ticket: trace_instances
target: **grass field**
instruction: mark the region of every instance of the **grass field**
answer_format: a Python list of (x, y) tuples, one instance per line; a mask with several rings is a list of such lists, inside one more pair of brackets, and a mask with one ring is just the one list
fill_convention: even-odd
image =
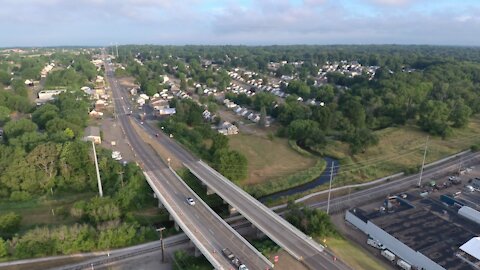
[[(422, 162), (427, 134), (414, 126), (409, 125), (401, 127), (392, 127), (376, 132), (379, 138), (379, 145), (369, 148), (364, 153), (358, 154), (352, 157), (348, 154), (348, 145), (338, 142), (331, 143), (323, 152), (327, 155), (340, 159), (341, 165), (339, 174), (336, 176), (334, 181), (336, 185), (342, 185), (346, 183), (357, 183), (364, 182), (397, 173), (409, 168), (419, 168)], [(478, 117), (472, 119), (468, 127), (463, 129), (455, 129), (452, 136), (446, 139), (438, 137), (429, 137), (428, 148), (426, 159), (426, 163), (428, 163), (467, 149), (472, 145), (480, 142), (480, 118)]]
[(325, 166), (323, 160), (295, 150), (293, 148), (286, 139), (278, 138), (269, 139), (264, 137), (240, 134), (230, 137), (229, 141), (231, 149), (236, 150), (245, 155), (248, 161), (248, 178), (242, 182), (242, 186), (248, 191), (256, 196), (264, 195), (289, 188), (312, 180), (321, 174)]
[(276, 178), (309, 168), (315, 164), (315, 159), (301, 155), (291, 148), (286, 139), (276, 138), (272, 140), (262, 137), (251, 135), (241, 134), (229, 137), (229, 142), (232, 149), (240, 152), (245, 155), (248, 161), (248, 178), (242, 183), (248, 185), (261, 183), (267, 179), (271, 179)]
[(363, 270), (382, 270), (386, 268), (369, 254), (353, 243), (343, 239), (335, 238), (327, 238), (326, 240), (327, 247), (333, 251), (338, 258), (345, 262), (354, 269)]

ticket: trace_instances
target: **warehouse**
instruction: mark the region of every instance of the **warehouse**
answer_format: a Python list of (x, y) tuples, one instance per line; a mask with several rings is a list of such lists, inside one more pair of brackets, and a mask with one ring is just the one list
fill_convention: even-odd
[(480, 234), (480, 226), (458, 215), (456, 211), (451, 211), (442, 207), (441, 203), (427, 199), (415, 198), (413, 203), (396, 196), (395, 199), (389, 198), (384, 205), (388, 207), (382, 207), (378, 210), (367, 211), (357, 208), (352, 209), (346, 212), (346, 220), (372, 238), (377, 240), (400, 259), (420, 269), (437, 270), (450, 269), (479, 269), (474, 266), (479, 260), (470, 260), (470, 256), (461, 256), (460, 253), (467, 253), (458, 248)]

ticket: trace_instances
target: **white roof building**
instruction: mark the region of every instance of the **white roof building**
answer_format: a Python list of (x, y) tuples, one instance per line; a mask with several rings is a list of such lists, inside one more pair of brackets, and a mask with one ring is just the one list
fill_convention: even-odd
[(473, 238), (461, 246), (460, 245), (460, 249), (478, 260), (480, 260), (480, 237), (475, 237)]

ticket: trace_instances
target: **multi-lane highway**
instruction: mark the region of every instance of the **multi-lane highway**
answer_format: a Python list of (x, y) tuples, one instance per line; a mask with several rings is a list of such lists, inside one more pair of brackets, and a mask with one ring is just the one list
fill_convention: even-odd
[[(116, 116), (121, 124), (123, 130), (143, 169), (152, 188), (178, 224), (216, 269), (232, 269), (232, 264), (221, 253), (222, 248), (229, 248), (249, 269), (266, 269), (272, 267), (271, 263), (206, 205), (160, 158), (151, 147), (139, 138), (134, 129), (129, 114), (126, 91), (122, 91), (117, 82), (113, 77), (113, 71), (106, 60), (106, 75), (110, 85), (115, 103)], [(187, 204), (186, 197), (196, 198), (196, 205)]]
[[(288, 252), (294, 257), (301, 261), (311, 269), (351, 269), (331, 254), (324, 250), (322, 246), (293, 226), (277, 214), (227, 179), (194, 156), (173, 140), (161, 132), (158, 140), (172, 155), (172, 157), (182, 162), (195, 175), (233, 207), (255, 226)], [(146, 123), (142, 126), (151, 134), (156, 134), (157, 131)], [(124, 93), (123, 100), (127, 100), (128, 96)]]

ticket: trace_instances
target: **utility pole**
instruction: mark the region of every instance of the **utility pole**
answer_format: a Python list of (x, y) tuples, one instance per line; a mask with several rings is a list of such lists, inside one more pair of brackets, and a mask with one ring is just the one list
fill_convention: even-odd
[(331, 191), (333, 176), (333, 172), (334, 164), (333, 160), (331, 164), (330, 179), (329, 188), (327, 204), (327, 208), (326, 212), (328, 216), (329, 213), (330, 203)]
[(94, 158), (96, 170), (98, 184), (99, 194), (100, 197), (103, 197), (103, 190), (100, 176), (97, 157), (95, 146), (95, 144), (93, 140), (92, 142), (93, 151), (94, 155)]
[(424, 169), (425, 161), (427, 152), (429, 137), (428, 135), (427, 138), (425, 146), (423, 160), (421, 169), (419, 178), (418, 187), (421, 187), (421, 183)]
[(122, 188), (124, 187), (123, 176), (124, 172), (123, 171), (119, 171), (118, 174), (120, 178), (121, 182)]
[(161, 228), (156, 229), (156, 231), (160, 232), (160, 239), (161, 249), (162, 259), (162, 263), (165, 262), (164, 257), (164, 251), (163, 236), (162, 231), (166, 229), (165, 227), (161, 227)]

